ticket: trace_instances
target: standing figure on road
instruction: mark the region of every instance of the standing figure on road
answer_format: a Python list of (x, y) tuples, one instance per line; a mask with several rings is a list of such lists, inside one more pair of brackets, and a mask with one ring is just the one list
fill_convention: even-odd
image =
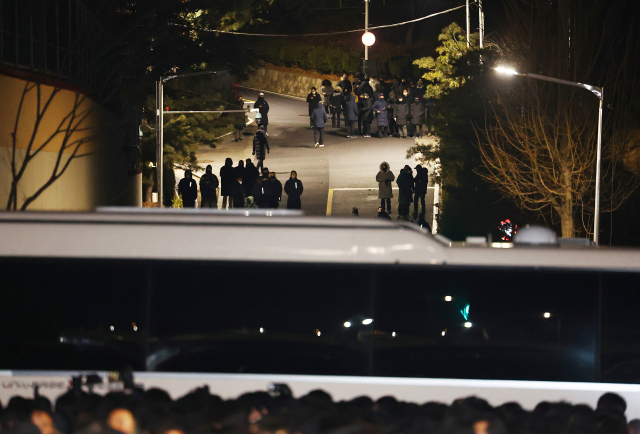
[(258, 109), (258, 112), (260, 115), (258, 126), (264, 126), (264, 132), (267, 133), (268, 125), (268, 119), (269, 105), (264, 98), (264, 93), (260, 91), (259, 97), (256, 101), (254, 105), (254, 109)]
[[(242, 135), (244, 129), (246, 125), (245, 120), (245, 113), (235, 113), (234, 120), (234, 132), (235, 142), (243, 140)], [(244, 101), (242, 95), (238, 95), (236, 102), (236, 107), (233, 109), (240, 110), (244, 110)]]
[(311, 116), (311, 120), (314, 131), (315, 148), (324, 147), (324, 128), (328, 118), (327, 114), (321, 104), (317, 103), (316, 109), (312, 112)]
[(310, 129), (313, 129), (313, 123), (311, 119), (311, 116), (314, 110), (318, 107), (318, 103), (321, 103), (322, 99), (321, 97), (317, 92), (315, 87), (311, 87), (311, 91), (308, 95), (306, 100), (308, 104), (308, 109), (310, 120)]
[(256, 181), (259, 176), (259, 172), (258, 170), (250, 158), (247, 157), (245, 167), (245, 176), (243, 184), (246, 196), (251, 196), (251, 190)]
[(217, 177), (212, 173), (212, 166), (208, 165), (206, 168), (206, 173), (202, 176), (200, 180), (201, 202), (201, 208), (217, 208), (217, 189), (219, 186), (219, 181)]
[(239, 166), (234, 167), (234, 179), (244, 179), (245, 175), (245, 169), (244, 160), (239, 160), (238, 165)]
[(332, 128), (340, 128), (341, 118), (343, 103), (343, 95), (339, 88), (334, 90), (334, 91), (330, 101), (330, 110), (332, 118)]
[(244, 208), (245, 202), (245, 197), (243, 183), (243, 179), (239, 176), (234, 182), (232, 188), (232, 194), (233, 208)]
[(411, 104), (410, 111), (411, 124), (412, 136), (415, 138), (421, 138), (423, 130), (422, 129), (422, 117), (424, 113), (424, 106), (421, 100), (418, 96), (415, 96)]
[(416, 165), (416, 175), (414, 181), (414, 201), (413, 220), (417, 220), (419, 213), (419, 203), (420, 201), (422, 206), (422, 210), (420, 213), (421, 218), (424, 219), (426, 212), (425, 201), (425, 197), (427, 192), (428, 184), (428, 169), (423, 167), (420, 165)]
[(359, 102), (358, 101), (359, 109), (359, 132), (362, 127), (362, 133), (363, 137), (371, 137), (370, 134), (371, 123), (373, 118), (372, 102), (369, 97), (369, 94), (363, 93)]
[(266, 157), (266, 154), (270, 152), (267, 138), (262, 126), (261, 126), (254, 136), (253, 143), (253, 151), (252, 155), (255, 155), (258, 162), (255, 169), (259, 170), (264, 167), (264, 161)]
[(407, 125), (409, 114), (409, 106), (406, 102), (404, 96), (399, 97), (394, 109), (393, 116), (397, 126), (399, 134), (399, 137), (403, 139), (407, 138)]
[(382, 162), (380, 165), (380, 170), (376, 176), (376, 180), (379, 185), (379, 198), (381, 201), (381, 207), (384, 212), (386, 202), (387, 213), (390, 214), (391, 212), (391, 203), (390, 199), (393, 198), (392, 187), (392, 183), (395, 179), (395, 175), (390, 171), (390, 165), (386, 162)]
[(330, 104), (330, 100), (333, 94), (333, 88), (332, 83), (330, 80), (326, 79), (322, 81), (322, 102), (326, 113), (328, 114), (330, 113), (329, 108)]
[(224, 166), (220, 170), (221, 189), (222, 203), (222, 209), (227, 209), (227, 205), (228, 203), (229, 209), (233, 208), (232, 195), (233, 184), (235, 179), (235, 169), (231, 158), (226, 158)]
[(344, 94), (351, 94), (351, 93), (353, 89), (352, 85), (346, 73), (343, 73), (341, 80), (338, 84)]
[(395, 138), (398, 134), (398, 130), (397, 125), (395, 121), (394, 115), (394, 111), (398, 100), (394, 97), (390, 97), (389, 102), (387, 109), (387, 115), (389, 123), (389, 134)]
[(297, 171), (291, 171), (290, 178), (285, 182), (284, 190), (288, 197), (287, 204), (287, 209), (301, 209), (301, 201), (300, 197), (303, 192), (303, 185), (301, 181), (297, 177)]
[(347, 138), (356, 138), (354, 131), (356, 124), (358, 120), (359, 110), (358, 104), (356, 101), (356, 95), (350, 95), (349, 100), (346, 104), (345, 116), (347, 121), (348, 133)]
[(197, 197), (197, 185), (196, 181), (192, 179), (192, 170), (185, 170), (185, 178), (179, 181), (178, 188), (178, 193), (182, 196), (183, 206), (185, 208), (194, 208)]
[(272, 208), (277, 209), (281, 201), (282, 191), (283, 191), (283, 187), (280, 181), (276, 177), (276, 172), (270, 172), (268, 176), (270, 182), (273, 195), (273, 204)]
[(383, 138), (388, 137), (388, 130), (389, 122), (387, 114), (388, 103), (384, 99), (384, 93), (378, 93), (379, 97), (377, 101), (374, 102), (372, 106), (372, 110), (377, 117), (378, 129), (378, 137)]
[(398, 217), (409, 221), (410, 207), (413, 200), (412, 196), (414, 189), (414, 182), (412, 169), (406, 164), (398, 176), (397, 182), (399, 190), (398, 201)]
[(266, 176), (263, 178), (259, 178), (254, 186), (253, 186), (251, 195), (254, 199), (254, 203), (259, 208), (271, 208), (273, 203), (273, 196), (271, 188), (271, 184)]

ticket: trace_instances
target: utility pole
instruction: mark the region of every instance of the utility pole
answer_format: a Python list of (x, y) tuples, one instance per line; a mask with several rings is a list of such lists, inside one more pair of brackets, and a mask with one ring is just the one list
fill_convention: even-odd
[(479, 14), (479, 48), (481, 49), (483, 48), (484, 30), (484, 14), (482, 4), (482, 0), (478, 0)]
[[(365, 33), (369, 32), (368, 31), (369, 25), (369, 0), (364, 0), (365, 4)], [(368, 47), (369, 46), (365, 45), (365, 61), (369, 60), (368, 59)]]
[(467, 48), (470, 48), (470, 7), (469, 0), (466, 0), (466, 30), (467, 44)]

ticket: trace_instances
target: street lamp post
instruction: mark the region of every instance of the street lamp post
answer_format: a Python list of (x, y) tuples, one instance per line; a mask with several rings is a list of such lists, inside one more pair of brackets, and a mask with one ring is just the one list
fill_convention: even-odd
[[(163, 147), (164, 143), (163, 136), (163, 121), (165, 112), (163, 102), (163, 89), (164, 83), (176, 78), (210, 74), (214, 74), (219, 71), (203, 71), (191, 73), (178, 74), (162, 77), (156, 83), (156, 140), (157, 144), (156, 155), (156, 177), (158, 193), (158, 207), (162, 209), (163, 197)], [(172, 114), (203, 113), (223, 113), (244, 112), (244, 110), (218, 110), (216, 111), (205, 110), (201, 111), (167, 111), (166, 113)]]
[(520, 73), (510, 68), (504, 67), (496, 67), (495, 70), (500, 73), (510, 75), (516, 75), (570, 86), (583, 88), (591, 92), (599, 98), (598, 130), (597, 141), (596, 174), (595, 202), (594, 221), (594, 230), (593, 241), (597, 246), (599, 242), (600, 200), (601, 176), (602, 133), (603, 111), (604, 88), (576, 82), (569, 81), (531, 73)]
[(368, 31), (369, 25), (369, 0), (364, 0), (365, 6), (365, 33), (363, 36), (363, 42), (365, 46), (365, 61), (369, 60), (368, 59), (368, 49), (369, 45), (367, 45), (364, 41), (364, 35), (366, 35), (370, 32)]

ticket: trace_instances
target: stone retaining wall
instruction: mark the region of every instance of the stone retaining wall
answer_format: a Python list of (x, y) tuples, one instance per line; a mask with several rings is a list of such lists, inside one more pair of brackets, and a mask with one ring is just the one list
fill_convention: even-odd
[(322, 78), (318, 78), (317, 76), (305, 75), (296, 71), (285, 71), (267, 66), (256, 68), (247, 80), (241, 83), (242, 86), (289, 95), (305, 98), (310, 91), (311, 87), (316, 87), (320, 91), (323, 79), (328, 79), (332, 81), (333, 86), (337, 85), (339, 78), (335, 76), (328, 75)]

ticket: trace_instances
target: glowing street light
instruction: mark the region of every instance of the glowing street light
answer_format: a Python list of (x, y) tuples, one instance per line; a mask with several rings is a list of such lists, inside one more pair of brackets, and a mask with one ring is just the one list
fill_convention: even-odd
[(373, 46), (376, 40), (375, 35), (372, 33), (367, 31), (363, 34), (361, 39), (363, 44), (367, 47)]
[(452, 296), (446, 295), (448, 296), (444, 296), (446, 297), (444, 298), (446, 302), (448, 302), (452, 301)]
[(602, 127), (604, 91), (603, 87), (599, 87), (581, 83), (530, 73), (520, 73), (509, 67), (505, 66), (499, 66), (494, 68), (499, 73), (507, 75), (516, 75), (570, 86), (583, 88), (591, 92), (599, 98), (598, 132), (597, 141), (596, 176), (595, 199), (594, 222), (594, 230), (593, 241), (597, 246), (599, 242), (600, 199), (601, 158), (602, 150)]
[(261, 327), (259, 330), (259, 331), (261, 334), (264, 333), (264, 328)]
[(551, 316), (550, 312), (546, 312), (542, 315), (545, 316), (543, 317), (547, 319), (551, 317)]
[(367, 318), (369, 319), (364, 319), (362, 322), (363, 325), (368, 325), (372, 323), (373, 321), (373, 319)]
[(472, 327), (472, 323), (470, 322), (465, 322), (464, 325), (465, 328), (470, 328)]
[(351, 327), (352, 323), (351, 325), (351, 322), (347, 321), (345, 322), (343, 323), (345, 324), (343, 324), (345, 328), (347, 328)]

